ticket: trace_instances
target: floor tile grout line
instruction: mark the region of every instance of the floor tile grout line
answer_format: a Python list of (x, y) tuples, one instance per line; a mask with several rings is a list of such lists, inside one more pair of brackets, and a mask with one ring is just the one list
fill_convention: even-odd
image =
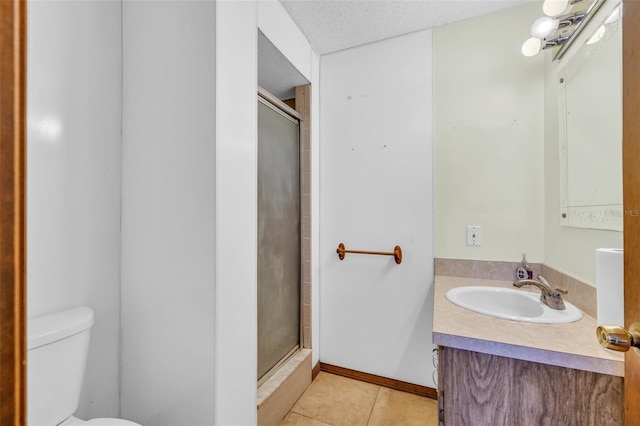
[(302, 417), (312, 420), (316, 422), (322, 423), (323, 425), (330, 426), (334, 426), (334, 425), (310, 416), (301, 413), (295, 412), (292, 408), (287, 414), (287, 416), (292, 413), (293, 413)]
[(371, 420), (372, 415), (376, 404), (378, 399), (379, 394), (381, 389), (381, 386), (377, 385), (378, 389), (377, 390), (376, 395), (374, 399), (374, 403), (372, 405), (369, 415), (367, 419), (367, 426), (368, 426)]

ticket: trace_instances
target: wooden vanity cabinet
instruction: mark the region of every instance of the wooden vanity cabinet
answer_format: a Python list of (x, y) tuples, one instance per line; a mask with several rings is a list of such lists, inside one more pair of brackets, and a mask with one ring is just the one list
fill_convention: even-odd
[(438, 351), (438, 403), (440, 410), (440, 425), (453, 426), (487, 426), (547, 425), (606, 426), (624, 424), (623, 389), (623, 378), (586, 371), (554, 366), (465, 350), (439, 346)]

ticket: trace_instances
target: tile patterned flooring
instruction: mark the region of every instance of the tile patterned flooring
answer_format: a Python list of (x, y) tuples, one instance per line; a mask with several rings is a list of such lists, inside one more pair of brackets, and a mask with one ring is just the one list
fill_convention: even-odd
[(306, 390), (282, 422), (280, 426), (343, 426), (370, 425), (391, 426), (395, 425), (408, 426), (412, 425), (431, 426), (438, 426), (437, 401), (427, 398), (323, 372), (321, 372)]

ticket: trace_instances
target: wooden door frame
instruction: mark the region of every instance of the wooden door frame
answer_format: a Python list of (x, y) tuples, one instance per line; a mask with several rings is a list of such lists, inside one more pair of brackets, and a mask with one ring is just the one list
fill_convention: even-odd
[(0, 0), (0, 227), (0, 402), (0, 425), (26, 425), (26, 253), (25, 172), (26, 98), (26, 0)]
[[(623, 170), (624, 244), (625, 324), (627, 328), (634, 322), (640, 322), (640, 285), (638, 277), (640, 273), (640, 81), (640, 11), (640, 0), (623, 0), (623, 77)], [(625, 424), (635, 424), (640, 416), (640, 358), (638, 350), (629, 350), (625, 356)]]
[[(26, 121), (26, 0), (1, 0), (0, 5), (0, 146), (0, 267), (0, 401), (0, 425), (26, 425), (26, 223), (25, 199), (26, 161), (25, 157)], [(624, 223), (625, 277), (625, 326), (640, 319), (631, 317), (634, 306), (640, 306), (640, 287), (636, 283), (640, 274), (640, 209), (640, 108), (640, 52), (640, 2), (636, 0), (623, 0), (623, 182), (625, 219)], [(629, 422), (640, 417), (640, 369), (625, 368), (625, 414)], [(640, 355), (629, 350), (627, 357)]]

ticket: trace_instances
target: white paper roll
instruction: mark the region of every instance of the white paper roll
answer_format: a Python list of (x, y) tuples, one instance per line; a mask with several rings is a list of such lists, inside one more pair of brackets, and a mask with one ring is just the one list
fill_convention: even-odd
[(597, 321), (598, 325), (617, 325), (624, 326), (624, 276), (623, 249), (601, 248), (596, 250), (596, 275), (597, 297)]

